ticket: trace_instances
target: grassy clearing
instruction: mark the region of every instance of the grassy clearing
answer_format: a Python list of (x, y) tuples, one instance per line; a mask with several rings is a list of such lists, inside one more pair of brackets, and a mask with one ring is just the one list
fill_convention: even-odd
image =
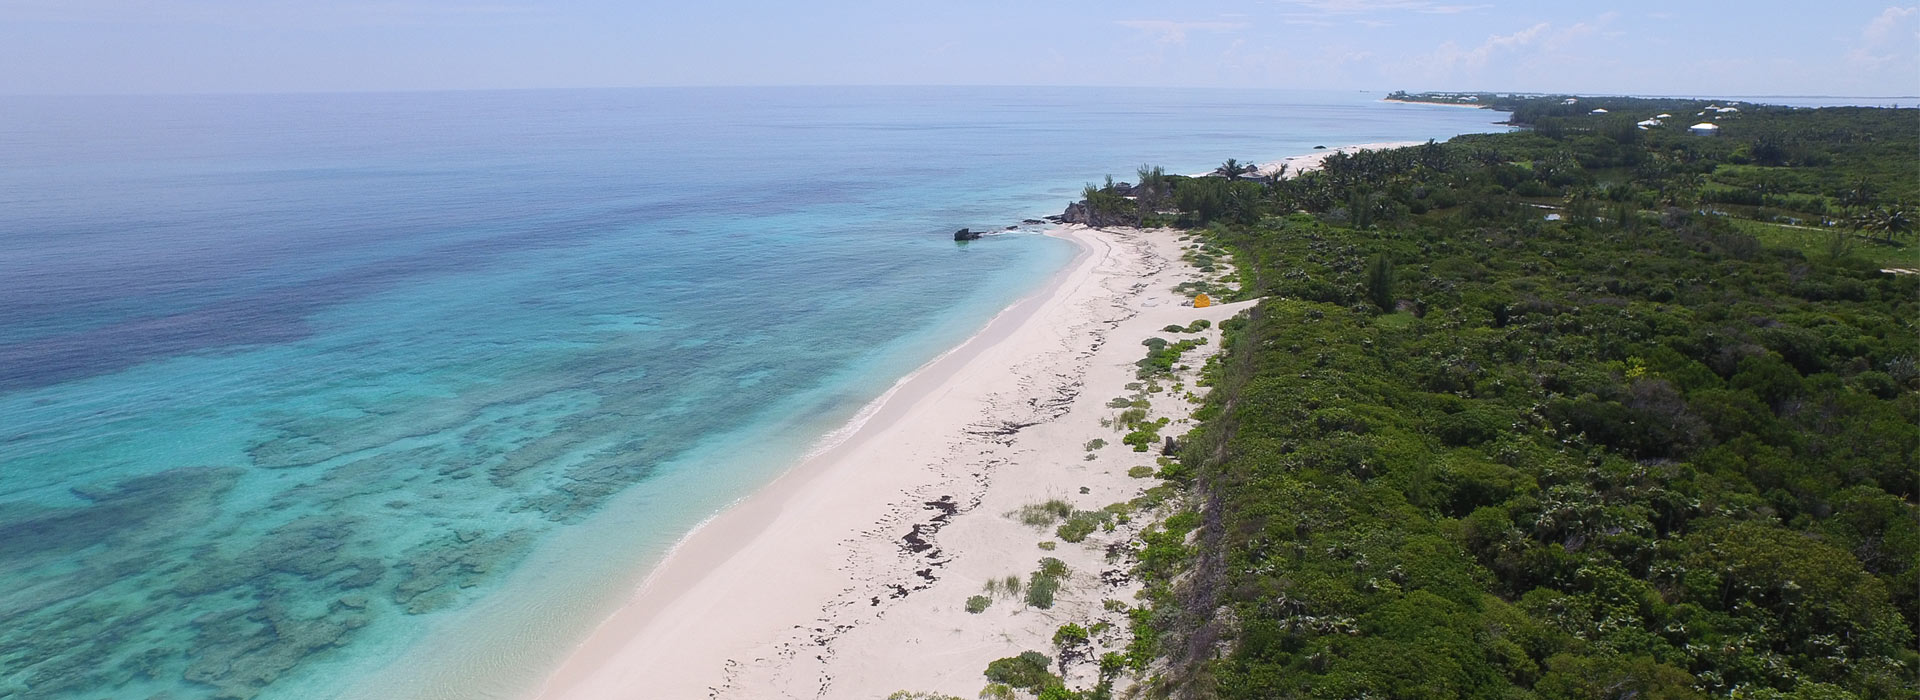
[[(1809, 258), (1826, 257), (1831, 233), (1826, 231), (1741, 219), (1730, 219), (1737, 229), (1755, 237), (1766, 247), (1797, 250)], [(1892, 245), (1856, 234), (1851, 255), (1890, 268), (1920, 268), (1920, 247), (1905, 241)]]

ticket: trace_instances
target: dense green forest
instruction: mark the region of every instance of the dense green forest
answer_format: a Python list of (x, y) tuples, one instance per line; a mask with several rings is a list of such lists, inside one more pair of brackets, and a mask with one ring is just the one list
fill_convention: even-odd
[[(1266, 300), (1227, 326), (1226, 351), (1204, 371), (1213, 389), (1177, 464), (1162, 473), (1187, 492), (1188, 509), (1144, 537), (1137, 573), (1149, 581), (1129, 656), (1149, 695), (1206, 698), (1919, 698), (1920, 559), (1920, 276), (1880, 271), (1915, 259), (1909, 209), (1920, 186), (1920, 110), (1751, 108), (1725, 116), (1719, 137), (1687, 134), (1706, 102), (1540, 99), (1507, 104), (1527, 130), (1334, 159), (1302, 178), (1170, 177), (1143, 169), (1142, 186), (1091, 203), (1154, 224), (1181, 224), (1234, 254), (1238, 274), (1215, 290)], [(1644, 130), (1635, 124), (1660, 112), (1686, 115)]]

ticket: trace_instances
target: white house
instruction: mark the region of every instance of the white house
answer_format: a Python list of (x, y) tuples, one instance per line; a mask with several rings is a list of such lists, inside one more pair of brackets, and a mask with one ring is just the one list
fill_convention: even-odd
[(1658, 119), (1647, 119), (1637, 123), (1637, 126), (1642, 129), (1647, 129), (1659, 126), (1663, 123)]
[(1597, 108), (1590, 111), (1590, 114), (1596, 115), (1609, 113), (1607, 109), (1601, 108)]
[(1670, 118), (1673, 116), (1670, 114), (1663, 113), (1653, 117), (1656, 119), (1663, 119)]
[(1715, 124), (1702, 122), (1689, 127), (1689, 133), (1693, 135), (1704, 136), (1716, 136), (1721, 128)]

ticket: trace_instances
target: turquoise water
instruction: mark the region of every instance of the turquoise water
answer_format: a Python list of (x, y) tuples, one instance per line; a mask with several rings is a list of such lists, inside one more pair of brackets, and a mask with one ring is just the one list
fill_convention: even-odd
[(524, 691), (688, 529), (773, 476), (907, 372), (964, 338), (1071, 258), (1067, 243), (1023, 232), (955, 245), (952, 229), (995, 227), (1058, 211), (1083, 182), (1152, 162), (1179, 173), (1206, 169), (1229, 157), (1259, 161), (1343, 143), (1434, 138), (1496, 129), (1494, 112), (1383, 103), (1366, 94), (1033, 89), (814, 89), (548, 91), (355, 95), (0, 98), (0, 698), (501, 697)]

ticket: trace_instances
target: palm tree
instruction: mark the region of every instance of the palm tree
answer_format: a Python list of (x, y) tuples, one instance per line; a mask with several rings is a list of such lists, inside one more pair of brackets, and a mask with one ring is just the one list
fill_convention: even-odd
[(1138, 183), (1134, 190), (1138, 215), (1138, 222), (1143, 226), (1147, 215), (1158, 211), (1170, 191), (1169, 182), (1162, 167), (1142, 165), (1137, 171)]
[(1857, 179), (1843, 194), (1841, 200), (1843, 204), (1854, 206), (1864, 206), (1871, 203), (1875, 194), (1875, 187), (1869, 178), (1863, 176)]
[(1286, 178), (1286, 174), (1289, 167), (1288, 163), (1282, 163), (1277, 169), (1264, 175), (1261, 180), (1267, 187), (1270, 190), (1277, 188)]
[(1913, 231), (1914, 223), (1904, 209), (1883, 207), (1875, 209), (1856, 218), (1855, 226), (1862, 231), (1878, 232), (1884, 234), (1886, 243), (1893, 243), (1896, 235)]
[(1257, 166), (1250, 164), (1242, 164), (1236, 159), (1230, 158), (1213, 172), (1230, 180), (1238, 180), (1241, 175), (1250, 173), (1257, 172)]

